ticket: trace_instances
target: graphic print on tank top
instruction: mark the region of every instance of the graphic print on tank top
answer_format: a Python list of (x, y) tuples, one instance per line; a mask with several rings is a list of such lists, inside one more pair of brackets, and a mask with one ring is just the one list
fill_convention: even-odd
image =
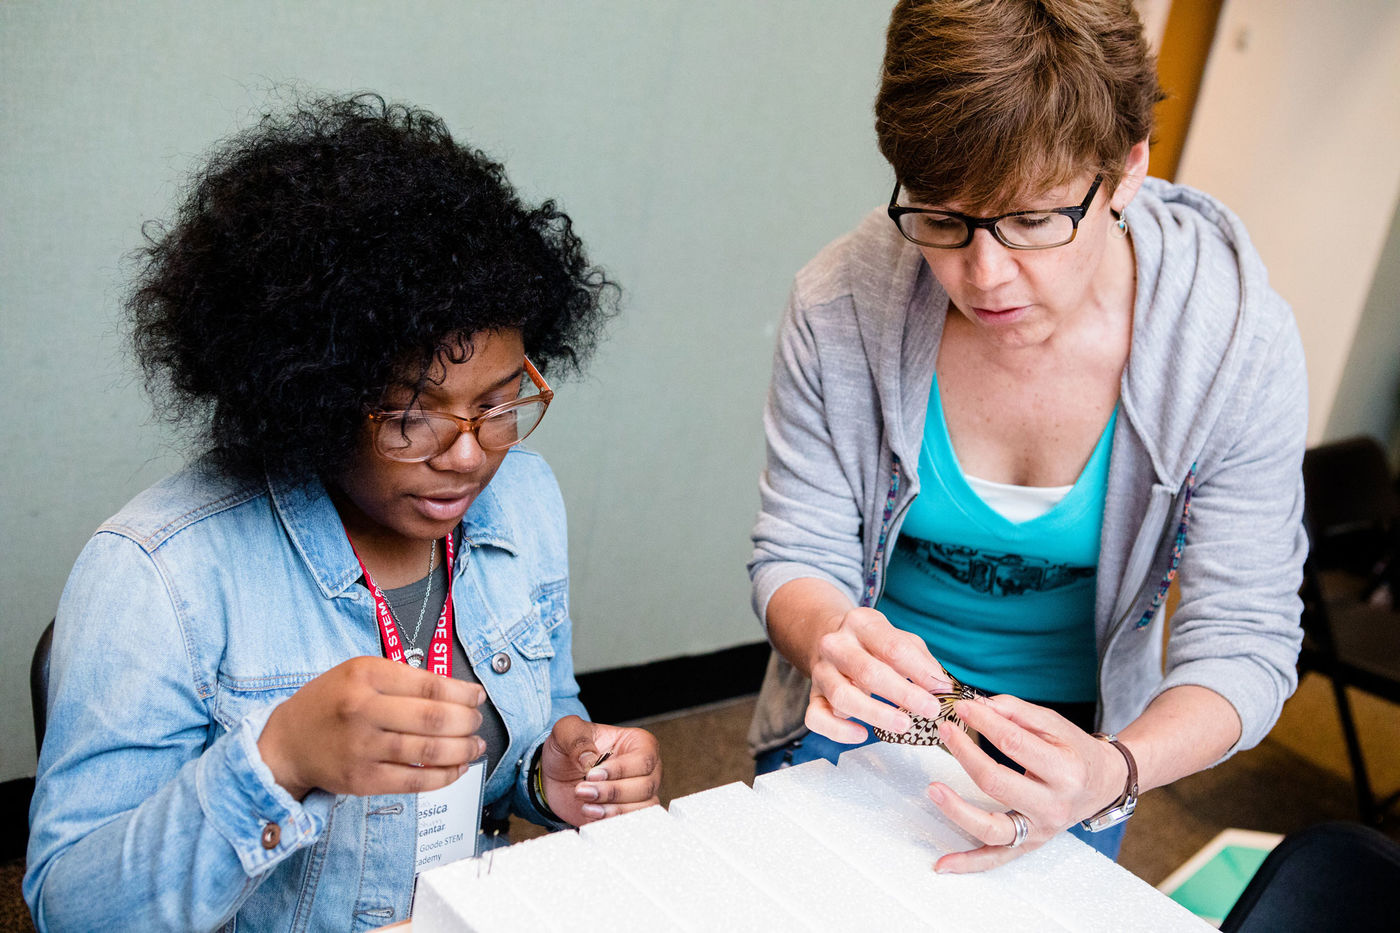
[(896, 547), (904, 552), (911, 566), (928, 575), (941, 575), (978, 593), (991, 596), (1017, 596), (1030, 592), (1046, 592), (1072, 585), (1077, 582), (1092, 579), (1097, 572), (1094, 566), (1078, 566), (974, 547), (967, 547), (923, 540), (907, 535), (900, 535)]

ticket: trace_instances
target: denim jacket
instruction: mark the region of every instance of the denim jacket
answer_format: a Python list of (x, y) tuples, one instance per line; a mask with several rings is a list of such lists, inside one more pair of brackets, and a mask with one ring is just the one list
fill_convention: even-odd
[[(315, 789), (300, 804), (276, 783), (255, 745), (272, 709), (311, 679), (350, 657), (382, 654), (373, 605), (335, 509), (320, 482), (238, 487), (197, 463), (144, 491), (97, 531), (79, 557), (60, 601), (52, 651), (48, 721), (32, 806), (25, 895), (39, 929), (244, 930), (362, 930), (407, 918), (413, 885), (417, 813), (413, 795), (337, 796)], [(452, 575), (457, 637), (509, 730), (509, 749), (486, 783), (484, 801), (495, 817), (511, 810), (539, 824), (547, 821), (531, 804), (526, 786), (529, 762), (559, 717), (584, 713), (572, 669), (564, 510), (554, 477), (540, 456), (514, 448), (464, 518)], [(267, 824), (277, 823), (281, 840), (265, 848)]]

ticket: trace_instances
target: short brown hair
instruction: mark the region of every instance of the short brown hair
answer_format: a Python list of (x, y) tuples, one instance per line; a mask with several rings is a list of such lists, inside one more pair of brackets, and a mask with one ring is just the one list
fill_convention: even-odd
[(1162, 96), (1140, 21), (1129, 0), (899, 0), (889, 23), (881, 84), (874, 108), (880, 149), (911, 196), (933, 204), (959, 199), (972, 206), (996, 206), (1053, 187), (1087, 170), (1102, 173), (1109, 191), (1118, 183), (1129, 149), (1152, 133), (1154, 107)]

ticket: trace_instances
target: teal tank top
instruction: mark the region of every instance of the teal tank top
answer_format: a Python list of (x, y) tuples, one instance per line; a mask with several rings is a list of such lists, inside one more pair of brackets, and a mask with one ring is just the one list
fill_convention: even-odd
[(1116, 407), (1080, 477), (1060, 501), (1043, 516), (1015, 523), (984, 502), (967, 482), (952, 448), (935, 376), (930, 393), (918, 468), (921, 492), (910, 507), (887, 568), (885, 591), (876, 607), (897, 627), (918, 635), (951, 674), (982, 689), (1043, 702), (1094, 702), (1097, 698), (1097, 661), (1094, 627), (1095, 585), (1112, 437), (1117, 415)]

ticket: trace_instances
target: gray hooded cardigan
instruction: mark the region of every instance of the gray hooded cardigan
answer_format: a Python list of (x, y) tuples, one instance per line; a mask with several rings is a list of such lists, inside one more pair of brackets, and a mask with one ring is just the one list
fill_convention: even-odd
[[(1204, 193), (1148, 178), (1127, 211), (1137, 266), (1133, 335), (1120, 390), (1120, 413), (1114, 433), (1098, 570), (1095, 617), (1099, 688), (1098, 729), (1115, 733), (1139, 716), (1153, 698), (1174, 685), (1196, 684), (1213, 690), (1234, 705), (1244, 729), (1232, 752), (1254, 746), (1266, 735), (1295, 686), (1301, 604), (1297, 594), (1307, 545), (1302, 523), (1301, 459), (1306, 439), (1306, 379), (1301, 342), (1289, 307), (1268, 285), (1266, 271), (1238, 217)], [(861, 605), (873, 605), (883, 588), (886, 557), (919, 486), (916, 471), (926, 409), (948, 298), (914, 248), (879, 210), (825, 249), (798, 274), (781, 328), (764, 419), (768, 454), (749, 570), (760, 621), (776, 589), (798, 577), (827, 580)], [(810, 683), (774, 651), (748, 739), (755, 754), (800, 736)], [(1165, 595), (1179, 573), (1180, 595), (1164, 650)]]

